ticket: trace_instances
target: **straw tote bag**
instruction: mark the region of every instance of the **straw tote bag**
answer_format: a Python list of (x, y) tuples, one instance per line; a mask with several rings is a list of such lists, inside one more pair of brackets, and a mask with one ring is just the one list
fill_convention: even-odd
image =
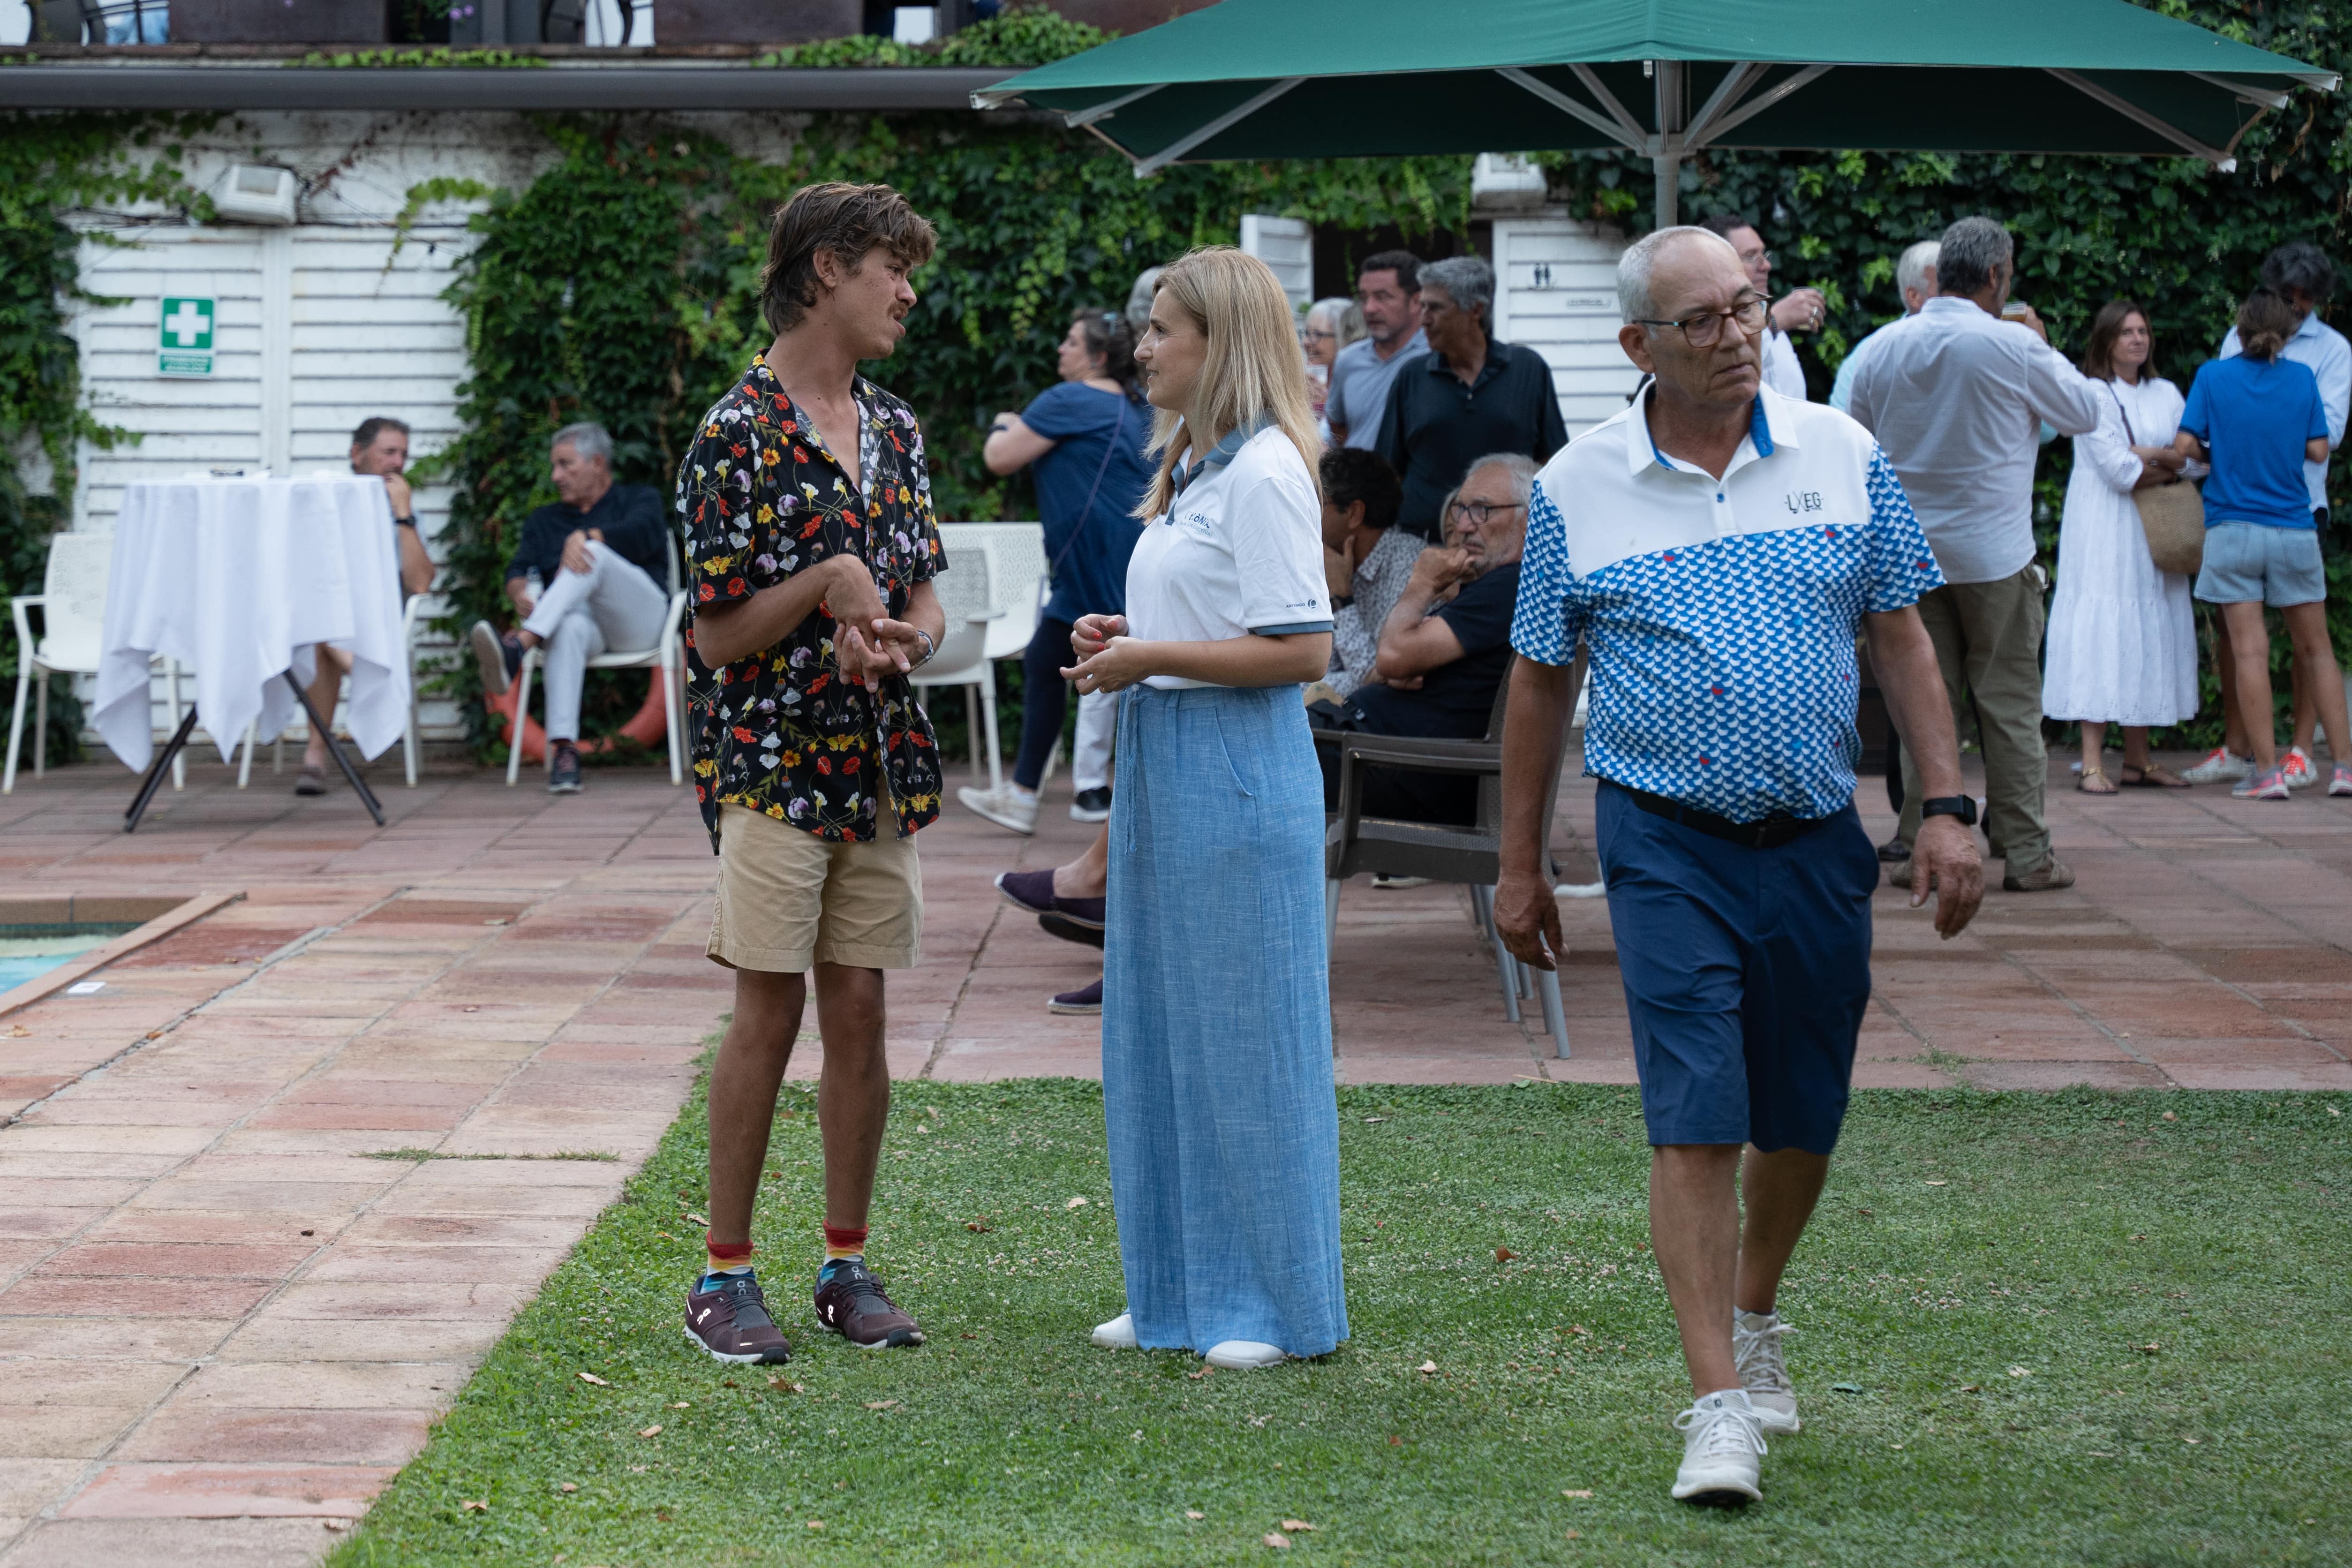
[[(2193, 480), (2180, 479), (2169, 484), (2137, 489), (2130, 493), (2139, 516), (2150, 556), (2158, 570), (2194, 577), (2200, 569), (2206, 520), (2200, 494)], [(2138, 445), (2120, 400), (2110, 383), (2110, 394), (2123, 417), (2128, 442)]]

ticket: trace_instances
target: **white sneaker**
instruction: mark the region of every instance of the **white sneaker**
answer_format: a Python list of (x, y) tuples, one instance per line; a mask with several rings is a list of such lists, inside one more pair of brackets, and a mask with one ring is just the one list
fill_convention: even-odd
[(965, 808), (994, 824), (1023, 836), (1034, 835), (1039, 806), (1038, 795), (1009, 781), (995, 788), (986, 790), (966, 787), (958, 790), (958, 798)]
[(1139, 1342), (1129, 1313), (1123, 1312), (1116, 1318), (1095, 1328), (1091, 1335), (1091, 1342), (1097, 1347), (1115, 1350), (1132, 1350), (1138, 1348)]
[(1801, 1430), (1792, 1384), (1788, 1374), (1779, 1338), (1791, 1330), (1773, 1312), (1759, 1313), (1735, 1312), (1733, 1340), (1736, 1367), (1761, 1429), (1773, 1433), (1795, 1433)]
[(1256, 1370), (1276, 1365), (1287, 1359), (1286, 1353), (1276, 1346), (1261, 1342), (1234, 1340), (1219, 1342), (1207, 1352), (1204, 1360), (1211, 1365), (1228, 1370)]
[(1760, 1500), (1759, 1458), (1768, 1451), (1759, 1423), (1744, 1389), (1728, 1389), (1705, 1395), (1675, 1419), (1675, 1427), (1685, 1434), (1685, 1452), (1670, 1495), (1675, 1500), (1736, 1505)]
[(2301, 746), (2290, 747), (2282, 761), (2286, 782), (2291, 789), (2301, 789), (2312, 786), (2321, 783), (2321, 776), (2308, 755)]
[(2252, 759), (2233, 754), (2224, 746), (2216, 748), (2201, 762), (2180, 775), (2192, 784), (2233, 782), (2252, 773), (2254, 764)]

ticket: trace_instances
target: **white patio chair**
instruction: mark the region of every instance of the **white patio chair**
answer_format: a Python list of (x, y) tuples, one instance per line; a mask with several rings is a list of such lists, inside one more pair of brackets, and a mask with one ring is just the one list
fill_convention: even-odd
[[(684, 661), (682, 627), (688, 599), (681, 586), (676, 538), (667, 538), (665, 547), (670, 603), (658, 645), (646, 649), (609, 651), (588, 660), (588, 669), (658, 668), (664, 695), (666, 728), (672, 784), (683, 783), (684, 710)], [(506, 782), (510, 786), (517, 783), (524, 724), (527, 721), (532, 679), (542, 661), (542, 648), (534, 647), (525, 652), (518, 674), (519, 686)], [(552, 769), (553, 744), (543, 741), (543, 763), (548, 771)]]
[[(17, 773), (28, 689), (36, 695), (35, 777), (44, 777), (50, 675), (57, 674), (96, 675), (100, 665), (105, 605), (114, 537), (111, 531), (59, 532), (51, 536), (42, 594), (11, 596), (11, 614), (17, 642), (19, 668), (4, 776), (0, 776), (0, 794), (12, 793)], [(175, 732), (182, 716), (178, 666), (165, 659), (171, 729)], [(184, 786), (184, 760), (173, 759), (173, 788)], [(29, 611), (41, 609), (44, 631), (37, 637), (31, 628)]]
[(945, 616), (943, 638), (934, 656), (908, 677), (922, 700), (932, 687), (955, 687), (963, 689), (976, 781), (984, 748), (991, 788), (1002, 783), (992, 664), (985, 651), (998, 622), (1008, 615), (1005, 608), (992, 601), (991, 561), (984, 546), (942, 530), (947, 569), (931, 579)]
[[(950, 550), (977, 548), (987, 555), (990, 585), (1002, 616), (991, 623), (983, 656), (992, 667), (998, 659), (1022, 659), (1035, 632), (1048, 584), (1049, 559), (1045, 552), (1042, 524), (1035, 522), (941, 524), (941, 538)], [(1001, 783), (1001, 761), (995, 753), (993, 671), (991, 668), (988, 687), (991, 788)], [(1061, 752), (1058, 738), (1046, 772), (1049, 779)]]

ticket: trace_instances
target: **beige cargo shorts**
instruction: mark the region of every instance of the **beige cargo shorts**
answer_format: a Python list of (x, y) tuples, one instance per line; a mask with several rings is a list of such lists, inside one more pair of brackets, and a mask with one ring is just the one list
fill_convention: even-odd
[(880, 835), (869, 843), (831, 842), (744, 805), (720, 805), (720, 876), (708, 956), (727, 967), (784, 973), (803, 973), (815, 963), (876, 969), (909, 969), (919, 963), (921, 920), (920, 870), (914, 837), (896, 835), (886, 805)]

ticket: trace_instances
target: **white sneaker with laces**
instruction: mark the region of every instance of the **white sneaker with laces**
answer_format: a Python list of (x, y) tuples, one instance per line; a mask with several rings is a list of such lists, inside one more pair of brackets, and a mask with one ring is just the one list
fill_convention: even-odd
[(2312, 786), (2321, 783), (2321, 777), (2310, 757), (2301, 746), (2289, 747), (2281, 763), (2287, 784), (2292, 789), (2301, 789)]
[(992, 789), (960, 788), (957, 795), (962, 806), (993, 824), (1024, 836), (1034, 836), (1040, 801), (1036, 792), (1024, 789), (1009, 780)]
[(1670, 1495), (1675, 1500), (1723, 1505), (1739, 1505), (1760, 1499), (1760, 1458), (1768, 1451), (1757, 1417), (1744, 1389), (1726, 1389), (1705, 1395), (1675, 1419), (1675, 1427), (1685, 1434), (1685, 1452)]
[(1779, 1320), (1776, 1312), (1755, 1313), (1735, 1312), (1733, 1339), (1736, 1367), (1760, 1427), (1766, 1432), (1790, 1434), (1801, 1430), (1791, 1382), (1788, 1374), (1780, 1341), (1781, 1335), (1794, 1331)]
[(2198, 765), (2185, 771), (2181, 776), (2193, 784), (2233, 782), (2251, 773), (2254, 766), (2252, 758), (2239, 756), (2223, 746), (2214, 748)]
[(1123, 1312), (1116, 1318), (1095, 1328), (1091, 1335), (1091, 1342), (1098, 1348), (1119, 1350), (1138, 1349), (1139, 1342), (1129, 1313)]
[(1256, 1370), (1276, 1365), (1287, 1359), (1286, 1352), (1276, 1346), (1263, 1342), (1234, 1340), (1223, 1342), (1210, 1348), (1204, 1358), (1208, 1364), (1228, 1370)]

